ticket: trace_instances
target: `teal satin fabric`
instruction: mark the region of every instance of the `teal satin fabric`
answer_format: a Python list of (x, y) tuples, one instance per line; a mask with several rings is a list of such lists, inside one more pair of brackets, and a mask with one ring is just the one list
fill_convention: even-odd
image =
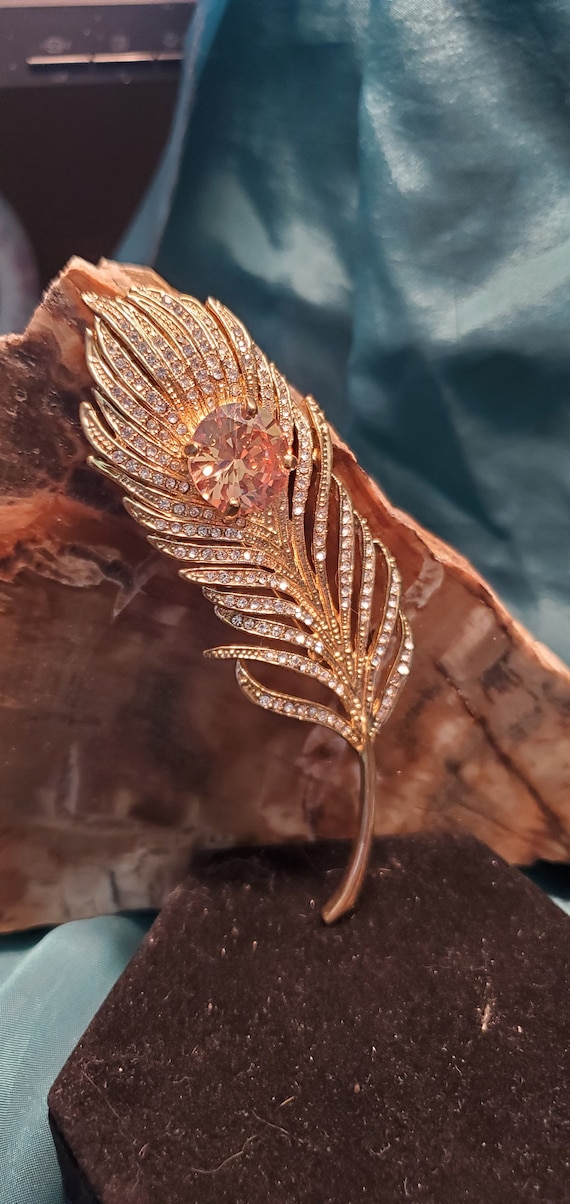
[[(124, 260), (153, 262), (172, 283), (198, 295), (215, 294), (239, 313), (267, 352), (302, 390), (311, 390), (391, 497), (471, 557), (517, 614), (561, 655), (570, 657), (570, 4), (563, 0), (201, 0), (192, 26), (176, 121), (161, 168), (121, 251)], [(66, 926), (25, 950), (4, 941), (0, 968), (0, 1204), (60, 1204), (60, 1192), (45, 1120), (45, 1096), (51, 1079), (139, 939), (144, 921), (110, 918)], [(562, 900), (570, 894), (564, 869), (540, 881)]]
[[(172, 155), (168, 212), (145, 209), (124, 249), (127, 257), (152, 254), (160, 271), (174, 284), (202, 296), (212, 292), (238, 311), (264, 348), (302, 390), (311, 390), (392, 499), (472, 558), (517, 616), (562, 656), (570, 658), (570, 6), (566, 0), (343, 0), (229, 0), (204, 66), (174, 183)], [(221, 4), (208, 10), (219, 19)]]
[(139, 944), (149, 918), (119, 916), (68, 923), (40, 937), (4, 938), (0, 955), (0, 1199), (3, 1204), (62, 1204), (61, 1181), (47, 1121), (47, 1094), (53, 1080), (92, 1017)]

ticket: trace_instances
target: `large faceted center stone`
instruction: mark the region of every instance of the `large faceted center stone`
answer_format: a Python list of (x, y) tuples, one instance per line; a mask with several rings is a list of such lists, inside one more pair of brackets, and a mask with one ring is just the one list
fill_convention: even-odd
[(288, 449), (285, 438), (273, 415), (256, 414), (252, 416), (244, 415), (240, 403), (230, 403), (219, 408), (206, 416), (193, 433), (192, 441), (194, 446), (188, 460), (190, 474), (198, 491), (212, 506), (222, 510), (237, 506), (246, 510), (262, 510), (285, 486), (288, 474), (283, 461)]

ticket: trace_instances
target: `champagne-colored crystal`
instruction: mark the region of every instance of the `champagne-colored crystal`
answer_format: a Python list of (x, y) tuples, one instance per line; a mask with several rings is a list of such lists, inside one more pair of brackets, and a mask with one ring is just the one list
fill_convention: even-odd
[(193, 434), (192, 441), (196, 448), (189, 456), (189, 470), (198, 491), (212, 506), (223, 511), (238, 506), (245, 511), (263, 510), (275, 495), (284, 489), (288, 475), (283, 462), (288, 449), (283, 434), (273, 416), (260, 411), (252, 416), (245, 414), (240, 403), (231, 403), (214, 410), (201, 421)]

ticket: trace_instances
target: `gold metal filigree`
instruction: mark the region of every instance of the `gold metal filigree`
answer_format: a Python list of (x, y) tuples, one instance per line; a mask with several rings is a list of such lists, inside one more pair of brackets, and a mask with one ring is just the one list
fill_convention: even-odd
[[(354, 904), (365, 876), (374, 824), (374, 740), (395, 704), (409, 672), (413, 646), (409, 625), (401, 609), (401, 578), (393, 556), (371, 533), (367, 521), (356, 512), (346, 487), (334, 472), (330, 430), (313, 398), (295, 399), (285, 380), (252, 341), (242, 324), (221, 304), (210, 299), (205, 305), (173, 291), (134, 287), (124, 300), (88, 295), (84, 299), (95, 315), (94, 330), (87, 336), (87, 360), (94, 383), (95, 405), (84, 403), (81, 416), (84, 432), (98, 455), (89, 462), (125, 489), (127, 511), (148, 530), (151, 544), (181, 563), (181, 577), (201, 585), (219, 618), (239, 634), (241, 642), (207, 651), (206, 657), (236, 660), (236, 681), (249, 699), (267, 710), (327, 727), (351, 743), (361, 758), (361, 804), (359, 830), (345, 879), (322, 913), (326, 922), (334, 922)], [(194, 431), (203, 418), (227, 403), (239, 402), (245, 415), (262, 411), (275, 419), (289, 449), (283, 463), (288, 485), (264, 510), (217, 512), (196, 490), (189, 472), (187, 455)], [(329, 704), (263, 685), (249, 668), (256, 663), (276, 666), (327, 688)]]

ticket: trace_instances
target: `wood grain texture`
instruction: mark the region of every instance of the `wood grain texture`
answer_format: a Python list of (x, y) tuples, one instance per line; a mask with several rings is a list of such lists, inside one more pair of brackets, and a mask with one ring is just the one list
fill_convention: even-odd
[[(92, 317), (79, 298), (83, 289), (123, 295), (133, 281), (157, 281), (151, 270), (73, 260), (48, 292), (25, 334), (0, 340), (0, 700), (0, 926), (4, 931), (129, 907), (157, 905), (180, 877), (196, 842), (213, 844), (351, 835), (356, 817), (358, 772), (355, 757), (340, 736), (255, 709), (239, 692), (230, 663), (203, 661), (202, 649), (224, 641), (224, 631), (199, 589), (178, 579), (176, 566), (152, 551), (122, 506), (119, 491), (85, 466), (87, 450), (78, 422), (78, 406), (91, 392), (84, 356), (84, 332)], [(397, 558), (404, 581), (403, 605), (413, 627), (417, 653), (402, 701), (378, 740), (377, 831), (382, 834), (466, 827), (511, 861), (566, 860), (570, 857), (570, 671), (516, 623), (467, 561), (392, 506), (335, 436), (335, 469), (348, 485), (356, 506)]]

